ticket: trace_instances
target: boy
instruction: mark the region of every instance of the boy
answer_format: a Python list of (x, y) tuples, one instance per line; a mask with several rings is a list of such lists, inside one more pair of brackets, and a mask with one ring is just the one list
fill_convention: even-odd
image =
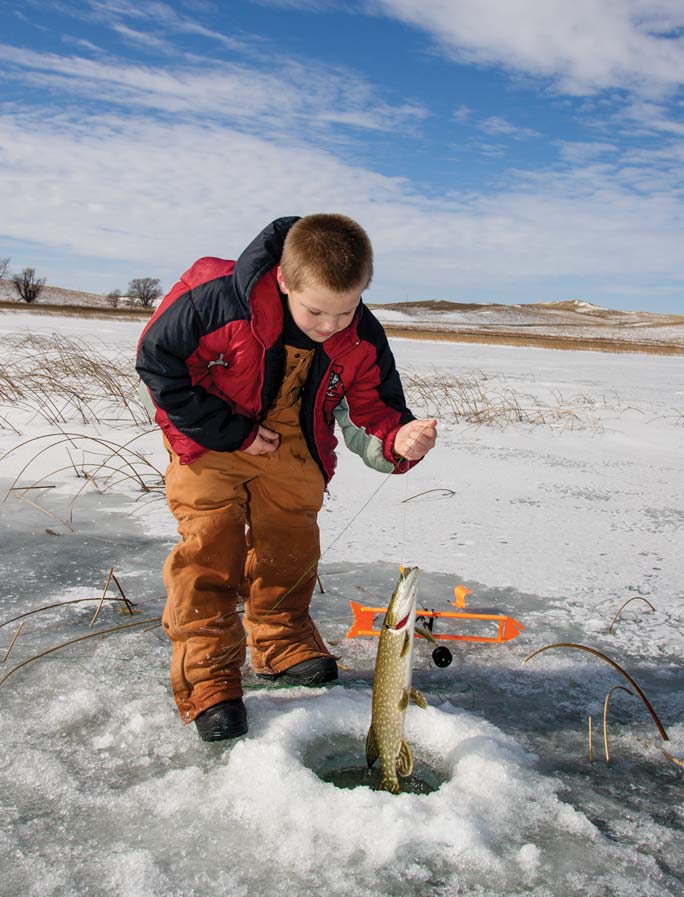
[[(406, 407), (401, 385), (383, 329), (360, 300), (372, 277), (372, 248), (364, 229), (344, 215), (277, 218), (256, 237), (236, 262), (203, 257), (186, 272), (162, 302), (141, 336), (136, 367), (152, 398), (170, 460), (166, 478), (167, 500), (182, 537), (165, 562), (163, 574), (168, 595), (162, 623), (173, 644), (171, 682), (182, 720), (195, 722), (201, 739), (212, 741), (236, 737), (248, 731), (239, 672), (245, 658), (245, 629), (253, 668), (261, 678), (314, 686), (337, 678), (337, 666), (308, 613), (320, 554), (317, 514), (335, 465), (334, 421), (340, 425), (346, 444), (370, 466), (384, 472), (405, 472), (431, 449), (436, 440), (436, 420), (417, 421)], [(240, 596), (246, 597), (243, 624), (235, 607)]]

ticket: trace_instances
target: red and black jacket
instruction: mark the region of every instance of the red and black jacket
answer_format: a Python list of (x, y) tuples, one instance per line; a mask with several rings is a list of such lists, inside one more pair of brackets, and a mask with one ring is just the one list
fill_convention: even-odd
[[(260, 233), (235, 262), (209, 257), (199, 259), (170, 290), (145, 328), (139, 342), (136, 367), (157, 410), (155, 417), (182, 463), (191, 463), (208, 450), (231, 452), (249, 446), (276, 396), (283, 378), (285, 356), (282, 339), (284, 316), (276, 275), (285, 236), (298, 217), (277, 218)], [(398, 462), (391, 449), (398, 427), (415, 418), (406, 406), (402, 387), (383, 327), (361, 302), (350, 325), (316, 347), (302, 395), (300, 422), (309, 450), (328, 482), (335, 469), (334, 411), (344, 406), (344, 433), (347, 443), (377, 469), (404, 472), (416, 462)], [(379, 464), (372, 460), (373, 453), (359, 447), (365, 441), (372, 441)]]

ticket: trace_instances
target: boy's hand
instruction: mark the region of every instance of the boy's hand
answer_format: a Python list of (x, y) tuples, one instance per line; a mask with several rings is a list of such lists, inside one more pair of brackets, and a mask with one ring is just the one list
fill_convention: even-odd
[(437, 433), (437, 419), (418, 419), (403, 425), (397, 432), (393, 446), (393, 452), (398, 456), (411, 461), (423, 458), (435, 445)]
[(280, 441), (280, 435), (276, 432), (269, 429), (259, 424), (257, 435), (253, 442), (246, 448), (241, 451), (251, 455), (261, 455), (273, 452), (278, 448)]

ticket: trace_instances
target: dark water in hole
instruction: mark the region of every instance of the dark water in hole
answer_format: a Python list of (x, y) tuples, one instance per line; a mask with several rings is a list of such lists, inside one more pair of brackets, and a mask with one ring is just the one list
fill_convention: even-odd
[[(316, 741), (309, 745), (303, 759), (304, 765), (313, 770), (320, 779), (342, 789), (351, 789), (365, 787), (375, 790), (379, 788), (381, 777), (380, 765), (378, 761), (370, 771), (365, 762), (365, 748), (363, 742), (352, 738), (339, 736), (334, 740), (328, 737)], [(399, 777), (401, 793), (428, 794), (435, 792), (446, 781), (446, 777), (414, 756), (414, 768), (410, 777)]]
[[(358, 787), (367, 787), (378, 791), (381, 779), (381, 772), (378, 766), (370, 770), (365, 766), (346, 766), (323, 772), (318, 772), (319, 777), (323, 780), (343, 789), (354, 789)], [(399, 777), (401, 793), (428, 794), (435, 792), (443, 784), (433, 771), (416, 765), (411, 776), (405, 778)]]

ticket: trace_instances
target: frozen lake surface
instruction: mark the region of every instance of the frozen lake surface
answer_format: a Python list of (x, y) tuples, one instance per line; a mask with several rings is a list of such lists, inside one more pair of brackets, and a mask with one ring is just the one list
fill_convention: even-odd
[[(339, 470), (321, 515), (324, 552), (312, 613), (344, 667), (338, 686), (313, 690), (264, 687), (245, 669), (250, 733), (234, 744), (205, 744), (177, 719), (168, 684), (169, 646), (159, 627), (144, 627), (80, 642), (21, 668), (0, 688), (0, 859), (3, 897), (46, 895), (186, 896), (321, 893), (336, 895), (624, 895), (638, 897), (681, 894), (684, 889), (684, 771), (660, 751), (684, 758), (684, 574), (681, 563), (684, 488), (683, 363), (677, 359), (394, 341), (399, 366), (426, 376), (452, 372), (480, 377), (494, 393), (508, 387), (541, 403), (581, 394), (575, 422), (477, 427), (444, 416), (438, 449), (409, 475), (384, 481), (341, 448)], [(99, 494), (89, 486), (73, 505), (72, 530), (12, 495), (0, 508), (3, 543), (0, 621), (50, 602), (99, 597), (111, 566), (144, 619), (156, 619), (162, 608), (161, 564), (176, 534), (162, 501), (141, 502), (130, 482)], [(401, 562), (421, 566), (420, 599), (428, 607), (447, 610), (458, 582), (471, 589), (467, 610), (506, 612), (526, 626), (520, 637), (504, 645), (461, 644), (450, 667), (436, 668), (428, 643), (417, 643), (414, 684), (427, 695), (429, 709), (409, 708), (406, 732), (417, 766), (437, 790), (395, 797), (366, 787), (340, 788), (325, 780), (341, 770), (363, 768), (376, 643), (370, 639), (346, 640), (350, 598), (372, 606), (387, 603)], [(89, 630), (96, 601), (59, 607), (29, 618), (1, 673), (59, 642), (128, 622), (109, 602)], [(613, 686), (628, 683), (607, 665), (578, 651), (552, 650), (523, 666), (526, 655), (550, 642), (578, 642), (605, 652), (624, 666), (650, 698), (671, 739), (665, 744), (641, 702), (620, 691), (612, 695), (609, 719), (611, 764), (604, 760), (601, 730), (604, 697)], [(54, 489), (25, 494), (57, 517), (65, 517), (72, 495), (83, 485), (55, 448), (32, 462), (20, 481), (26, 485), (45, 475)], [(131, 353), (139, 327), (124, 323), (105, 334), (92, 323), (63, 321), (64, 333), (104, 341), (111, 354)], [(21, 433), (0, 429), (3, 451), (51, 430), (40, 419), (16, 410), (10, 419)], [(3, 460), (2, 495), (34, 451), (25, 446)], [(122, 443), (136, 431), (125, 426), (69, 426)], [(156, 464), (164, 465), (157, 438), (153, 433), (138, 444)], [(19, 315), (3, 315), (0, 333), (31, 325)], [(633, 602), (609, 634), (608, 628), (619, 605), (635, 596), (650, 600)], [(587, 715), (595, 728), (593, 765), (588, 758)], [(0, 629), (0, 645), (6, 648), (18, 624)]]

